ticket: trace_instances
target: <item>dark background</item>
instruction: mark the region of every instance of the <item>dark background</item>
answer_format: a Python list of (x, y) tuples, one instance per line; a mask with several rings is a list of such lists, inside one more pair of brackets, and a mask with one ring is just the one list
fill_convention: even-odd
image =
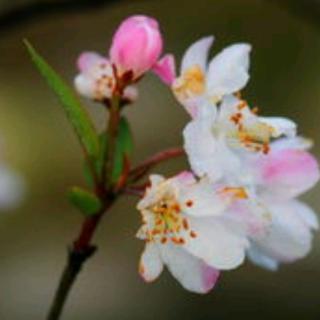
[[(154, 16), (160, 21), (166, 41), (166, 51), (172, 51), (180, 58), (187, 46), (201, 36), (211, 34), (216, 36), (215, 52), (232, 42), (245, 41), (253, 44), (251, 80), (244, 94), (254, 105), (258, 105), (266, 115), (279, 115), (291, 117), (299, 123), (300, 132), (316, 141), (314, 152), (319, 155), (320, 135), (320, 4), (315, 1), (211, 0), (111, 1), (34, 1), (0, 1), (0, 135), (5, 142), (1, 157), (24, 176), (28, 187), (26, 200), (17, 212), (3, 213), (0, 218), (0, 320), (43, 320), (65, 260), (65, 249), (80, 228), (81, 216), (66, 203), (65, 192), (70, 185), (83, 184), (81, 172), (82, 160), (79, 146), (56, 99), (32, 66), (21, 42), (22, 38), (28, 38), (57, 70), (71, 83), (75, 74), (75, 59), (82, 50), (96, 50), (106, 54), (113, 31), (121, 20), (131, 14), (141, 13)], [(276, 273), (265, 271), (247, 263), (237, 270), (224, 273), (216, 289), (208, 295), (199, 296), (186, 292), (166, 272), (156, 283), (149, 285), (142, 282), (137, 272), (137, 263), (144, 244), (133, 237), (139, 225), (139, 215), (135, 209), (136, 199), (123, 198), (105, 218), (95, 238), (100, 251), (87, 265), (73, 291), (64, 314), (64, 320), (149, 319), (195, 319), (199, 320), (262, 319), (320, 320), (320, 236), (316, 236), (313, 250), (307, 258), (292, 265), (284, 266)], [(138, 161), (160, 149), (181, 144), (181, 131), (189, 118), (169, 92), (154, 76), (150, 75), (140, 85), (141, 99), (126, 112), (132, 124), (136, 143), (134, 160)], [(176, 160), (160, 167), (157, 172), (170, 174), (188, 166), (183, 160)], [(104, 124), (106, 115), (100, 107), (87, 103), (98, 127)], [(320, 207), (319, 187), (303, 197), (318, 211)]]

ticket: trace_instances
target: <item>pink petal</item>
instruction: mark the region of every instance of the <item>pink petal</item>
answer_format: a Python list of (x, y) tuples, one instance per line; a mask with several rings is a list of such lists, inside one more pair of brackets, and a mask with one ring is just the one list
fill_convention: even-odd
[(110, 49), (110, 59), (118, 68), (120, 72), (133, 71), (136, 78), (153, 67), (162, 52), (163, 42), (158, 23), (155, 19), (145, 16), (140, 15), (138, 16), (131, 16), (123, 21), (117, 30), (113, 38), (112, 45)]
[(270, 188), (271, 192), (277, 193), (280, 195), (286, 195), (290, 197), (296, 196), (306, 191), (314, 186), (319, 181), (319, 167), (316, 159), (308, 152), (302, 150), (286, 149), (275, 150), (269, 154), (261, 157), (258, 166), (259, 166), (261, 181), (263, 185)]
[(171, 86), (176, 76), (175, 57), (171, 54), (167, 54), (157, 62), (154, 66), (152, 70), (165, 84)]
[(190, 171), (184, 171), (175, 176), (176, 180), (177, 178), (179, 182), (185, 185), (190, 184), (192, 184), (196, 182), (195, 178), (192, 172)]
[(107, 59), (104, 58), (100, 55), (94, 52), (85, 52), (81, 53), (77, 60), (77, 66), (80, 71), (85, 73), (86, 72), (90, 70), (94, 65), (96, 65), (105, 60), (107, 63)]
[(206, 293), (213, 289), (220, 275), (220, 271), (205, 264), (204, 263), (202, 267), (203, 285), (203, 293)]

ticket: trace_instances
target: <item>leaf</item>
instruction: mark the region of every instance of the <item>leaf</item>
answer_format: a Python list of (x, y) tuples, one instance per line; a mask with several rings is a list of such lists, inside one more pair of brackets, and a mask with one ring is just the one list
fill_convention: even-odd
[(26, 39), (24, 42), (31, 57), (38, 70), (46, 80), (48, 84), (58, 97), (66, 113), (68, 118), (74, 129), (86, 153), (92, 158), (96, 158), (99, 151), (99, 144), (98, 137), (94, 128), (94, 126), (85, 109), (80, 102), (74, 92), (66, 83), (40, 55), (36, 51)]
[(93, 194), (88, 191), (85, 190), (78, 187), (74, 187), (68, 192), (68, 197), (71, 203), (76, 207), (84, 214), (88, 216), (91, 215), (97, 214), (102, 207), (102, 203), (101, 202), (96, 195)]
[(133, 141), (131, 132), (129, 124), (125, 117), (121, 117), (120, 121), (119, 126), (118, 134), (116, 142), (114, 160), (114, 165), (112, 175), (112, 181), (117, 182), (121, 175), (125, 166), (126, 157), (128, 159), (132, 152), (133, 148)]

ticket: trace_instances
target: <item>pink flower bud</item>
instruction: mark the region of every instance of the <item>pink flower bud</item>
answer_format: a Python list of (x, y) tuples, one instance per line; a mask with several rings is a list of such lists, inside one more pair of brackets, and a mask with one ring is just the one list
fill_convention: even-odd
[(111, 62), (115, 64), (120, 72), (121, 73), (128, 71), (133, 71), (134, 78), (138, 77), (153, 67), (153, 66), (157, 61), (162, 51), (162, 37), (159, 28), (158, 22), (154, 19), (146, 16), (136, 15), (137, 16), (132, 16), (123, 21), (114, 35), (112, 45), (110, 51), (110, 56)]

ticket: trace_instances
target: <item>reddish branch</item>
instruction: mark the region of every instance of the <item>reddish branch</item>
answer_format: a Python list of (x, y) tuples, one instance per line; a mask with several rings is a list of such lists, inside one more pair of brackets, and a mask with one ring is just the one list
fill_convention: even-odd
[(162, 162), (184, 155), (184, 151), (183, 148), (175, 147), (177, 148), (171, 148), (160, 152), (154, 155), (147, 159), (137, 166), (130, 171), (129, 176), (131, 179), (131, 181), (136, 181), (143, 177), (148, 171), (156, 165)]

